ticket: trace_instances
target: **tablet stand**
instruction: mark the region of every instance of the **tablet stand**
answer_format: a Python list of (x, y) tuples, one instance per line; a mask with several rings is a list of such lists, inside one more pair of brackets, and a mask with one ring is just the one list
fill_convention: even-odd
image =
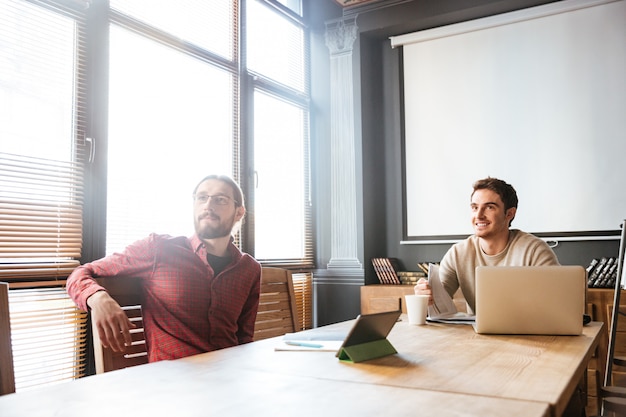
[(397, 353), (396, 349), (392, 345), (386, 338), (378, 340), (350, 346), (342, 347), (337, 357), (342, 361), (356, 363), (378, 358)]

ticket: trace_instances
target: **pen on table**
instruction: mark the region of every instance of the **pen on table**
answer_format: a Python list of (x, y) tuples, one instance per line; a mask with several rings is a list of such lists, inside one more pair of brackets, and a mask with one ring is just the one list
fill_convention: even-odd
[(293, 346), (305, 347), (314, 348), (322, 348), (323, 346), (324, 345), (311, 343), (292, 341), (285, 341), (286, 344)]

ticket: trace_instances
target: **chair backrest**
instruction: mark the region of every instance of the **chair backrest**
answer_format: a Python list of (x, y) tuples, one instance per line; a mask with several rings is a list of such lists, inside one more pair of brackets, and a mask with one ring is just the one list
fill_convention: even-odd
[(254, 340), (260, 340), (272, 337), (279, 336), (297, 331), (296, 320), (297, 312), (291, 271), (282, 268), (266, 267), (262, 267), (260, 298), (258, 311), (255, 325)]
[(624, 265), (626, 254), (626, 219), (622, 224), (621, 238), (619, 248), (616, 280), (615, 284), (613, 305), (608, 315), (610, 319), (609, 340), (606, 361), (606, 369), (603, 384), (597, 387), (598, 399), (598, 405), (602, 416), (622, 416), (626, 415), (626, 387), (616, 385), (613, 376), (613, 365), (622, 366), (626, 366), (626, 357), (615, 356), (616, 345), (616, 341), (619, 329), (618, 324), (618, 320), (623, 311), (620, 311), (621, 306), (622, 278), (624, 274)]
[(602, 416), (610, 417), (611, 416), (615, 417), (626, 416), (626, 398), (614, 397), (606, 397), (603, 401), (603, 412)]
[(100, 341), (97, 330), (92, 321), (92, 330), (94, 349), (94, 356), (97, 374), (110, 371), (148, 363), (147, 346), (145, 338), (141, 305), (142, 299), (138, 280), (131, 278), (98, 278), (97, 280), (121, 306), (131, 321), (138, 327), (131, 329), (132, 345), (128, 347), (125, 352), (115, 352), (108, 348), (103, 347)]
[(15, 393), (15, 382), (13, 358), (12, 350), (10, 322), (8, 292), (9, 284), (1, 282), (0, 285), (0, 395)]
[[(620, 298), (622, 287), (622, 280), (624, 273), (624, 266), (626, 254), (626, 220), (624, 220), (621, 226), (621, 237), (620, 241), (617, 268), (617, 273), (614, 291), (614, 298), (613, 307), (611, 315), (611, 327), (609, 330), (609, 343), (607, 355), (604, 386), (610, 386), (613, 384), (612, 377), (612, 370), (616, 360), (615, 355), (615, 350), (616, 338), (618, 327), (618, 319), (620, 315)], [(620, 363), (624, 363), (626, 358), (616, 358)]]

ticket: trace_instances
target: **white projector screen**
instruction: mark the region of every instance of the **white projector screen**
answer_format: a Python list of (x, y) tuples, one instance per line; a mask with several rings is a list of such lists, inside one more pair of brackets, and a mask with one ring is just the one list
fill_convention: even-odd
[(520, 202), (517, 216), (511, 226), (546, 237), (617, 238), (619, 226), (626, 215), (626, 1), (568, 0), (496, 16), (391, 38), (392, 47), (403, 46), (405, 207), (404, 241), (408, 242), (455, 239), (471, 234), (469, 203), (472, 183), (477, 179), (492, 176), (505, 180), (516, 188)]

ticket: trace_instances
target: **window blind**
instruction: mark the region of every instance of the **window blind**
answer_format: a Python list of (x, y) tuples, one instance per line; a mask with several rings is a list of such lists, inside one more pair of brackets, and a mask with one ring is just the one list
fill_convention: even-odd
[(63, 288), (18, 289), (9, 291), (9, 306), (16, 392), (44, 385), (77, 378), (85, 375), (86, 336), (87, 328), (87, 313), (77, 309)]
[(86, 61), (85, 16), (89, 2), (78, 0), (42, 1), (0, 0), (0, 136), (2, 140), (0, 147), (0, 281), (10, 282), (9, 309), (16, 391), (79, 377), (85, 374), (86, 313), (78, 311), (62, 286), (65, 278), (80, 262), (82, 243), (83, 184), (84, 180), (86, 121)]
[(296, 325), (298, 326), (297, 331), (308, 329), (312, 328), (313, 321), (312, 312), (312, 273), (308, 272), (306, 273), (293, 273), (292, 278), (293, 282), (295, 299), (296, 299), (297, 319)]
[(86, 101), (85, 95), (86, 85), (85, 13), (87, 3), (79, 1), (33, 1), (5, 0), (0, 3), (0, 40), (4, 46), (0, 50), (0, 102), (7, 105), (0, 112), (0, 136), (3, 140), (0, 150), (0, 280), (33, 280), (66, 277), (78, 263), (81, 255), (82, 237), (83, 177)]
[(0, 280), (33, 280), (43, 278), (57, 278), (66, 277), (79, 263), (82, 240), (82, 167), (74, 163), (0, 153)]

